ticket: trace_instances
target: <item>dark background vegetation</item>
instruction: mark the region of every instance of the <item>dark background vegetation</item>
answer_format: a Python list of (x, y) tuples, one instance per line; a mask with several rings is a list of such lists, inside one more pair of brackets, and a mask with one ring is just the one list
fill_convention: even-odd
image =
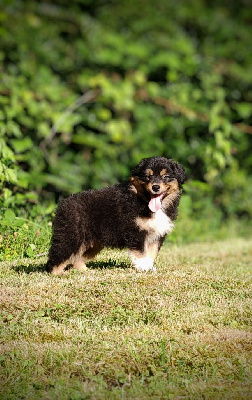
[(39, 221), (51, 218), (56, 202), (60, 197), (88, 188), (98, 188), (126, 178), (130, 170), (143, 157), (162, 155), (176, 160), (185, 166), (188, 176), (181, 205), (181, 219), (183, 226), (176, 236), (201, 238), (201, 231), (218, 230), (229, 220), (248, 221), (252, 214), (252, 63), (251, 42), (252, 11), (249, 0), (226, 1), (148, 0), (95, 0), (55, 0), (33, 1), (3, 0), (0, 14), (0, 148), (1, 234), (12, 229), (16, 230), (29, 220)]

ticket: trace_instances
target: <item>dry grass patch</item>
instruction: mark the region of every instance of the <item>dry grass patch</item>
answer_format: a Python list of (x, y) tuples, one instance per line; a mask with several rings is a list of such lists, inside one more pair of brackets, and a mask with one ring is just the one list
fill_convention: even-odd
[(138, 273), (129, 267), (129, 261), (125, 252), (104, 251), (84, 274), (74, 270), (61, 277), (50, 276), (43, 271), (43, 265), (38, 260), (0, 266), (2, 278), (1, 295), (2, 309), (1, 326), (1, 337), (2, 399), (9, 399), (111, 399), (248, 399), (251, 395), (251, 284), (252, 240), (241, 239), (207, 244), (194, 244), (178, 247), (171, 245), (164, 246), (158, 259), (157, 273)]

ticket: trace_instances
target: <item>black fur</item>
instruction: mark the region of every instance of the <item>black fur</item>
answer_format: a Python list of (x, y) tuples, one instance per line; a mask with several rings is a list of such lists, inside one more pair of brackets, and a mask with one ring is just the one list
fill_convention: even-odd
[[(146, 237), (149, 233), (148, 230), (140, 229), (136, 222), (136, 218), (143, 218), (143, 222), (153, 218), (153, 212), (148, 208), (148, 203), (155, 195), (145, 188), (146, 184), (145, 170), (150, 169), (154, 172), (150, 179), (160, 179), (159, 172), (166, 168), (168, 175), (178, 182), (178, 190), (174, 199), (163, 211), (172, 221), (176, 219), (180, 195), (180, 188), (185, 180), (184, 168), (172, 160), (162, 157), (153, 157), (142, 160), (132, 172), (131, 177), (128, 181), (99, 190), (90, 190), (70, 196), (59, 203), (53, 225), (53, 233), (47, 268), (47, 272), (53, 272), (55, 268), (69, 260), (70, 265), (76, 254), (80, 255), (80, 248), (82, 249), (81, 254), (86, 260), (90, 259), (104, 247), (115, 248), (127, 248), (132, 251), (144, 252)], [(158, 238), (160, 247), (164, 239), (164, 235)]]

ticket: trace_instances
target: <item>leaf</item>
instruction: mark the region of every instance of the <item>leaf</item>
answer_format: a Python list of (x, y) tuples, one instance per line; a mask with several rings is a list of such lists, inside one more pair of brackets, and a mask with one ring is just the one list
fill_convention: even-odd
[(236, 104), (236, 109), (241, 118), (245, 118), (243, 119), (249, 118), (252, 114), (252, 104), (243, 102), (241, 103)]
[(33, 143), (30, 137), (25, 137), (21, 139), (15, 139), (11, 140), (11, 143), (16, 153), (21, 153), (26, 151), (32, 148), (34, 144)]
[(31, 243), (31, 245), (30, 243), (27, 249), (26, 248), (26, 253), (29, 257), (33, 257), (34, 253), (35, 248), (36, 250), (36, 245), (35, 245)]
[(15, 170), (8, 168), (6, 168), (4, 172), (5, 178), (7, 182), (16, 183), (17, 183), (17, 174)]
[(225, 167), (226, 161), (224, 156), (221, 152), (217, 152), (217, 150), (213, 155), (214, 160), (216, 161), (218, 165), (221, 169)]
[(14, 214), (13, 210), (9, 209), (7, 209), (4, 214), (4, 218), (5, 220), (8, 224), (12, 224), (15, 219), (15, 212)]

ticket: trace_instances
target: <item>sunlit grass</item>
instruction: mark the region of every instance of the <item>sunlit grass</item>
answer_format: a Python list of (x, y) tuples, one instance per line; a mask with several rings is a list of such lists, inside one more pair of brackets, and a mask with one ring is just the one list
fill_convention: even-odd
[(84, 274), (73, 270), (60, 278), (46, 274), (41, 260), (11, 263), (1, 263), (1, 357), (1, 399), (181, 399), (248, 399), (251, 395), (251, 286), (252, 240), (234, 239), (210, 244), (193, 244), (185, 246), (165, 245), (157, 259), (157, 273), (138, 273), (130, 267), (127, 253), (107, 250), (100, 254)]

